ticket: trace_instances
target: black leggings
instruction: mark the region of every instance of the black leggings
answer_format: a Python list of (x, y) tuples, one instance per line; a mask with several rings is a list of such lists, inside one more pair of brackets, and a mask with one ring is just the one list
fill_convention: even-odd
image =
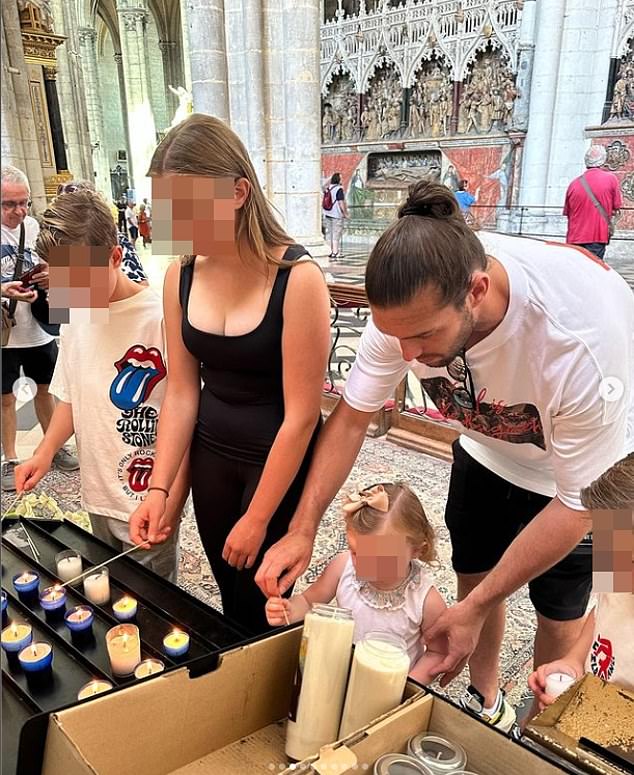
[(266, 598), (253, 580), (266, 550), (285, 535), (302, 493), (316, 437), (314, 437), (298, 473), (269, 523), (265, 539), (253, 567), (239, 571), (229, 565), (222, 557), (225, 541), (234, 525), (246, 512), (257, 486), (264, 466), (237, 461), (213, 452), (195, 439), (192, 444), (191, 457), (192, 496), (197, 525), (204, 548), (220, 590), (224, 614), (240, 624), (254, 635), (263, 633), (271, 629), (266, 620), (264, 609)]

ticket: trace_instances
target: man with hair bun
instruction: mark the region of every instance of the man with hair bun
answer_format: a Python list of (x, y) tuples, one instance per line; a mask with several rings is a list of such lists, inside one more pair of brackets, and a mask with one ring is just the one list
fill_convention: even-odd
[(423, 181), (413, 185), (395, 220), (380, 237), (370, 255), (366, 272), (366, 289), (372, 312), (342, 397), (320, 436), (303, 495), (286, 536), (268, 551), (256, 578), (266, 595), (283, 593), (307, 567), (320, 518), (351, 470), (371, 420), (410, 370), (420, 379), (424, 393), (461, 436), (453, 445), (453, 463), (445, 517), (450, 534), (459, 601), (425, 631), (425, 639), (448, 638), (448, 655), (438, 670), (444, 686), (469, 663), (471, 684), (461, 703), (477, 716), (505, 732), (513, 728), (516, 715), (498, 688), (500, 651), (504, 632), (506, 598), (526, 584), (537, 615), (534, 665), (544, 664), (567, 652), (583, 629), (592, 583), (591, 539), (580, 489), (634, 447), (627, 433), (629, 412), (633, 421), (634, 296), (624, 280), (604, 263), (572, 246), (471, 230), (464, 221), (453, 193), (443, 186)]
[(613, 219), (618, 215), (623, 202), (618, 180), (615, 175), (604, 168), (607, 158), (607, 151), (603, 145), (591, 145), (585, 156), (586, 172), (571, 182), (567, 190), (563, 213), (568, 219), (567, 242), (584, 248), (603, 260), (606, 248), (610, 240)]

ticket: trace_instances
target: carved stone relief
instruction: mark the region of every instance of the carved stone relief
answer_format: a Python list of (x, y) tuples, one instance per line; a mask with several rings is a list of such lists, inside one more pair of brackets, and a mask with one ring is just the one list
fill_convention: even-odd
[(359, 139), (358, 124), (358, 98), (355, 92), (354, 85), (348, 73), (336, 75), (329, 87), (327, 96), (322, 100), (322, 142), (327, 143), (349, 142)]
[(413, 137), (420, 136), (440, 137), (450, 133), (450, 125), (453, 109), (453, 89), (448, 67), (443, 62), (435, 59), (423, 63), (417, 74), (410, 93), (409, 135)]
[(411, 152), (379, 153), (370, 155), (368, 161), (368, 186), (392, 187), (405, 188), (410, 184), (422, 180), (439, 181), (441, 173), (441, 156), (440, 151), (415, 151)]
[(362, 138), (368, 141), (401, 137), (401, 124), (402, 86), (394, 66), (382, 65), (374, 74), (370, 82), (361, 119), (362, 132), (366, 132)]
[(487, 133), (511, 128), (514, 104), (519, 94), (515, 81), (515, 76), (503, 59), (499, 50), (489, 49), (479, 54), (468, 76), (464, 81), (460, 103), (458, 126), (458, 133)]
[(628, 51), (622, 59), (618, 69), (612, 97), (608, 122), (630, 120), (634, 118), (634, 41), (630, 40), (628, 46)]

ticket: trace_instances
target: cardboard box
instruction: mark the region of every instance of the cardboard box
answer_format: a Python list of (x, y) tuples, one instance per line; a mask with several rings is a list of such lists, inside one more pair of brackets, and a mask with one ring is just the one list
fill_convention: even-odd
[[(626, 690), (588, 674), (536, 717), (526, 729), (526, 736), (571, 762), (583, 771), (597, 775), (620, 775), (634, 771), (634, 692)], [(579, 737), (585, 737), (604, 749), (598, 754), (579, 745)], [(621, 763), (607, 761), (606, 756), (618, 757)]]
[(319, 756), (301, 765), (286, 769), (284, 750), (284, 721), (288, 710), (301, 633), (299, 627), (222, 653), (217, 669), (193, 678), (187, 667), (50, 715), (42, 771), (45, 775), (169, 775), (269, 775), (273, 772), (311, 772), (346, 775), (365, 771), (384, 753), (403, 751), (410, 736), (425, 730), (441, 733), (461, 743), (467, 750), (470, 768), (483, 775), (560, 775), (561, 769), (438, 697), (424, 692), (414, 683), (408, 683), (405, 704), (340, 743), (324, 747)]

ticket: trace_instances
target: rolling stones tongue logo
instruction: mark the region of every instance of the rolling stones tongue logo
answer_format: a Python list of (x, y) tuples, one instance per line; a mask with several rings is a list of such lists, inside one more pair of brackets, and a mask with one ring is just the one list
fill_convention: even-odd
[(152, 457), (134, 457), (131, 461), (126, 470), (128, 477), (128, 484), (131, 490), (136, 493), (145, 492), (148, 486), (153, 467), (154, 461)]
[(148, 400), (154, 388), (166, 375), (166, 369), (161, 354), (157, 348), (147, 348), (141, 345), (135, 345), (130, 347), (123, 357), (114, 364), (118, 372), (110, 387), (110, 398), (112, 402), (118, 409), (125, 410), (134, 409)]

